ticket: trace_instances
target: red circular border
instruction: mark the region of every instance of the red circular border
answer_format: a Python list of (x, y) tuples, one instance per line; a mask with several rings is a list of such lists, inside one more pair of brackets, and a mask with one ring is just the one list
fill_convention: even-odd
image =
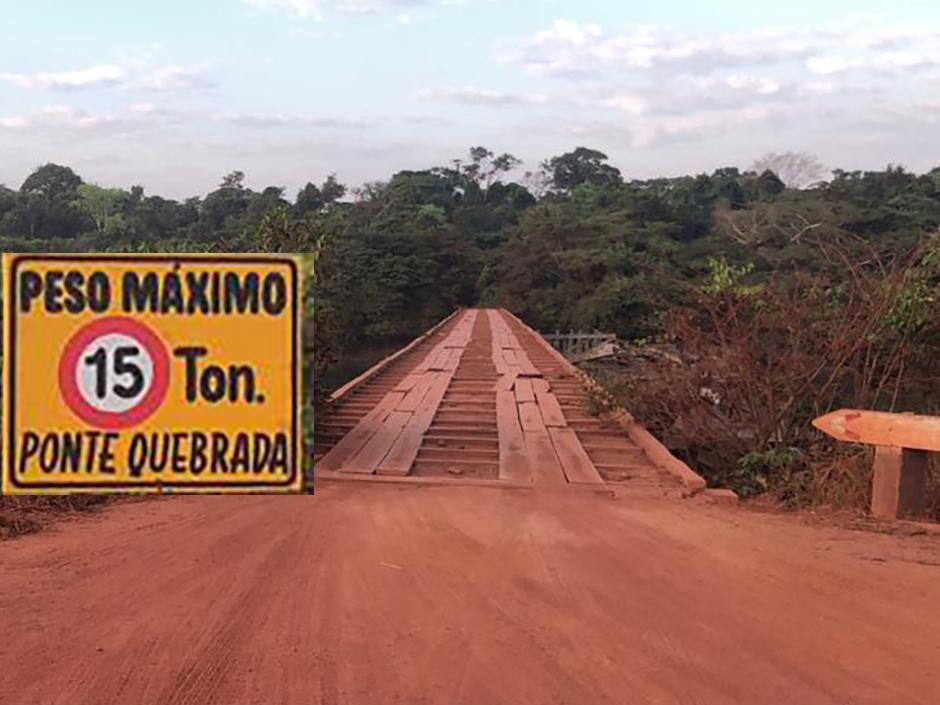
[[(120, 430), (138, 425), (154, 414), (166, 398), (169, 386), (170, 360), (166, 346), (153, 330), (138, 321), (128, 318), (105, 318), (91, 323), (78, 331), (65, 348), (59, 367), (59, 386), (66, 404), (80, 419), (97, 428), (105, 430)], [(154, 378), (149, 391), (137, 406), (125, 412), (119, 413), (104, 412), (89, 405), (83, 397), (78, 387), (75, 370), (82, 352), (97, 338), (113, 334), (120, 334), (135, 338), (142, 343), (153, 361)]]

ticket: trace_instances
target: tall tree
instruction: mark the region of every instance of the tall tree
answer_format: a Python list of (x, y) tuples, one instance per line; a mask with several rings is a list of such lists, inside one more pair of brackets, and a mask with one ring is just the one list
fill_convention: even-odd
[(801, 189), (821, 181), (825, 174), (825, 169), (817, 157), (807, 152), (789, 152), (779, 153), (771, 152), (758, 159), (753, 165), (751, 170), (758, 173), (770, 171), (777, 175), (789, 189)]
[(590, 184), (601, 187), (616, 184), (622, 182), (622, 176), (620, 170), (608, 163), (608, 156), (602, 152), (583, 147), (579, 147), (573, 151), (551, 159), (543, 166), (550, 175), (554, 189), (563, 192), (569, 192), (581, 184)]

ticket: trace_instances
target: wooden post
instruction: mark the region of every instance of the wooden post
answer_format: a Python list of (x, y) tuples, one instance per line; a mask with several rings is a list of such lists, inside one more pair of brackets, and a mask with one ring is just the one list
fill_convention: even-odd
[(922, 517), (926, 511), (928, 452), (940, 452), (940, 417), (935, 417), (856, 410), (839, 410), (814, 420), (814, 426), (837, 440), (875, 445), (876, 451), (873, 473), (872, 514), (876, 516), (889, 519)]
[(877, 517), (893, 519), (923, 516), (926, 510), (928, 451), (882, 446), (877, 446), (875, 455), (873, 485), (872, 514)]

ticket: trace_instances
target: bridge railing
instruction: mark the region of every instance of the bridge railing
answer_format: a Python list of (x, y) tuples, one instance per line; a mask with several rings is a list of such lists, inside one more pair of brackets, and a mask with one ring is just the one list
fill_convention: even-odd
[(571, 331), (567, 333), (556, 332), (554, 333), (541, 333), (542, 337), (556, 350), (570, 359), (579, 357), (603, 347), (617, 342), (617, 335), (597, 331), (589, 332), (579, 332)]

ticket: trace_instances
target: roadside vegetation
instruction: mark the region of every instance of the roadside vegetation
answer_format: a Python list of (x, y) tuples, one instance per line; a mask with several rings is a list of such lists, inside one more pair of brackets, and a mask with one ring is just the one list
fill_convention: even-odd
[[(714, 484), (751, 496), (767, 494), (793, 506), (833, 505), (863, 508), (868, 501), (870, 461), (865, 452), (828, 443), (809, 425), (813, 417), (842, 406), (940, 414), (940, 299), (940, 169), (917, 175), (896, 166), (873, 172), (826, 171), (811, 155), (770, 154), (748, 170), (721, 168), (709, 174), (642, 180), (627, 178), (600, 152), (583, 147), (526, 170), (515, 157), (478, 147), (448, 165), (394, 174), (388, 180), (350, 189), (333, 176), (289, 196), (278, 186), (253, 191), (240, 171), (228, 175), (205, 197), (172, 202), (136, 187), (128, 191), (89, 184), (66, 166), (43, 165), (17, 189), (0, 187), (0, 241), (3, 251), (284, 251), (305, 253), (316, 266), (308, 298), (315, 354), (308, 364), (316, 381), (349, 351), (411, 338), (462, 305), (505, 305), (539, 330), (598, 330), (617, 334), (626, 345), (617, 363), (590, 369), (616, 399)], [(320, 402), (327, 391), (313, 384), (310, 403)], [(934, 510), (940, 513), (940, 481), (935, 480)]]

